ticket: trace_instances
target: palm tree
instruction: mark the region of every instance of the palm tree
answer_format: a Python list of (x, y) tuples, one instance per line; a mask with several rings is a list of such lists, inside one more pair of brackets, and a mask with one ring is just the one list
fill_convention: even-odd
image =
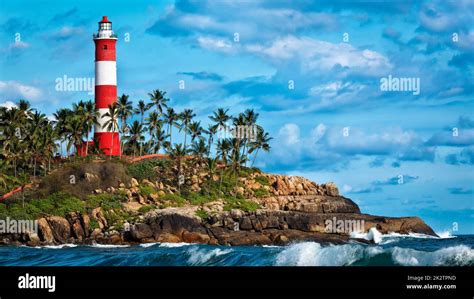
[(150, 103), (145, 103), (145, 101), (141, 100), (140, 99), (137, 106), (138, 107), (134, 109), (135, 114), (140, 114), (141, 118), (140, 124), (143, 124), (144, 116), (145, 112), (149, 110), (152, 106), (152, 104)]
[(164, 108), (167, 108), (167, 104), (166, 104), (169, 100), (163, 97), (166, 95), (166, 92), (158, 90), (153, 90), (152, 93), (148, 93), (149, 97), (150, 95), (150, 100), (151, 100), (153, 104), (151, 105), (155, 106), (156, 110), (159, 111), (159, 112), (160, 117), (163, 113)]
[(77, 148), (83, 145), (83, 121), (76, 115), (74, 116), (69, 117), (66, 125), (66, 129), (68, 141), (66, 147), (68, 153), (73, 145)]
[(199, 139), (198, 141), (192, 143), (191, 149), (190, 152), (194, 155), (198, 157), (198, 161), (201, 162), (202, 162), (204, 156), (206, 155), (207, 151), (207, 147), (205, 142), (203, 139)]
[(161, 125), (155, 132), (153, 136), (152, 137), (153, 141), (152, 145), (153, 143), (152, 149), (154, 153), (159, 153), (159, 152), (162, 147), (165, 148), (169, 148), (170, 145), (168, 141), (165, 140), (169, 137), (168, 136), (162, 128), (161, 130)]
[(146, 122), (145, 123), (148, 128), (148, 131), (150, 135), (150, 139), (148, 142), (148, 143), (151, 148), (151, 144), (153, 143), (153, 136), (159, 129), (161, 132), (162, 123), (157, 112), (153, 111), (154, 112), (149, 113), (148, 118), (146, 118)]
[(220, 158), (223, 162), (224, 163), (223, 167), (221, 167), (220, 179), (219, 188), (219, 193), (221, 190), (223, 178), (224, 170), (227, 165), (227, 161), (229, 152), (231, 149), (231, 143), (229, 139), (221, 139), (223, 140), (218, 140), (217, 147), (217, 151), (216, 156)]
[(192, 118), (196, 116), (196, 114), (194, 114), (192, 109), (186, 109), (181, 113), (180, 117), (182, 121), (182, 125), (181, 125), (180, 129), (183, 129), (184, 133), (184, 146), (186, 149), (186, 139), (189, 127), (190, 122), (191, 124)]
[(208, 129), (203, 131), (209, 136), (207, 140), (208, 140), (208, 155), (210, 155), (211, 154), (212, 146), (215, 134), (217, 134), (218, 125), (208, 125)]
[(213, 177), (217, 170), (217, 158), (208, 157), (206, 161), (206, 165), (207, 171), (209, 175), (208, 183), (208, 187), (207, 194), (209, 195), (211, 187), (211, 182), (213, 181)]
[(254, 159), (253, 160), (251, 166), (253, 167), (254, 164), (259, 150), (261, 149), (266, 152), (269, 152), (270, 148), (269, 141), (274, 138), (269, 136), (269, 134), (262, 129), (258, 129), (256, 137), (256, 140), (251, 142), (250, 145), (249, 154), (250, 154), (255, 151)]
[(172, 127), (174, 126), (179, 128), (177, 122), (176, 122), (178, 119), (178, 115), (174, 110), (174, 109), (169, 107), (168, 106), (167, 111), (164, 115), (165, 121), (168, 125), (168, 132), (170, 139), (170, 144), (172, 144)]
[(83, 107), (82, 115), (83, 117), (84, 126), (84, 130), (86, 133), (86, 156), (88, 155), (89, 143), (89, 135), (93, 127), (98, 123), (98, 119), (100, 115), (99, 111), (95, 108), (95, 103), (91, 101), (87, 101)]
[[(118, 117), (120, 118), (121, 122), (120, 132), (123, 136), (127, 133), (128, 129), (127, 118), (133, 115), (133, 106), (132, 102), (128, 100), (129, 96), (124, 94), (118, 98), (117, 107)], [(123, 146), (123, 139), (121, 139), (121, 149)], [(120, 159), (122, 155), (122, 149), (120, 152)]]
[(125, 137), (128, 141), (128, 145), (132, 148), (134, 158), (136, 155), (136, 149), (138, 146), (140, 150), (139, 153), (140, 157), (142, 153), (142, 143), (144, 140), (144, 135), (143, 137), (144, 130), (142, 124), (135, 120), (132, 124), (129, 131), (129, 136)]
[(62, 145), (64, 141), (65, 143), (66, 133), (66, 128), (67, 118), (71, 116), (73, 112), (69, 109), (65, 108), (61, 108), (56, 111), (53, 115), (56, 120), (55, 131), (56, 129), (56, 134), (60, 141), (61, 155), (62, 156), (63, 156)]
[(170, 157), (177, 165), (177, 179), (178, 191), (180, 194), (180, 188), (181, 184), (180, 179), (182, 171), (182, 162), (187, 153), (187, 151), (183, 146), (182, 144), (176, 144), (168, 150), (168, 153)]
[[(51, 171), (51, 158), (54, 157), (54, 154), (57, 149), (58, 146), (55, 141), (57, 136), (57, 132), (53, 127), (51, 123), (49, 123), (45, 128), (43, 132), (43, 138), (42, 142), (43, 150), (43, 157), (47, 157), (48, 163), (48, 171)], [(47, 161), (43, 161), (44, 163)], [(46, 176), (46, 172), (45, 170), (45, 174)]]
[(237, 187), (239, 177), (239, 173), (242, 165), (245, 164), (246, 160), (247, 160), (246, 156), (241, 154), (239, 150), (235, 151), (231, 157), (231, 172), (234, 174), (235, 178), (235, 187)]
[(227, 113), (229, 109), (219, 108), (213, 113), (213, 115), (208, 117), (215, 122), (217, 126), (224, 127), (226, 126), (226, 123), (232, 118)]
[(189, 124), (189, 132), (191, 135), (191, 141), (194, 142), (196, 138), (202, 139), (202, 135), (201, 137), (203, 130), (201, 126), (200, 127), (200, 122), (191, 122), (193, 123)]
[[(113, 104), (108, 106), (108, 112), (103, 115), (102, 114), (102, 118), (106, 118), (107, 119), (105, 123), (103, 124), (103, 128), (105, 128), (110, 132), (117, 132), (119, 126), (118, 121), (119, 116), (117, 104)], [(116, 138), (112, 138), (112, 147), (109, 152), (110, 158), (111, 159), (114, 146), (114, 139)], [(120, 155), (121, 157), (122, 150), (120, 150)]]
[[(248, 109), (244, 111), (243, 116), (245, 125), (247, 126), (245, 130), (247, 134), (250, 130), (254, 131), (253, 130), (256, 125), (259, 114), (257, 113), (252, 109)], [(243, 150), (244, 154), (247, 150), (249, 140), (249, 136), (245, 136), (244, 141)]]

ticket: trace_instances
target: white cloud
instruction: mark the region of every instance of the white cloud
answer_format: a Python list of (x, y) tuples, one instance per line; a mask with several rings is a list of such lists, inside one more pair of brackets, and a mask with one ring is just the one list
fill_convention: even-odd
[(38, 88), (31, 86), (23, 84), (17, 81), (0, 81), (0, 97), (7, 100), (25, 99), (30, 101), (38, 99), (42, 95), (42, 91)]
[(287, 145), (291, 145), (295, 144), (299, 142), (300, 132), (298, 125), (292, 123), (288, 123), (288, 124), (283, 125), (280, 129), (278, 133), (278, 137), (283, 143)]
[(230, 42), (226, 40), (221, 38), (209, 37), (199, 37), (198, 40), (199, 45), (204, 48), (228, 53), (232, 51), (233, 51), (233, 46)]
[(268, 45), (254, 44), (246, 47), (247, 51), (275, 60), (277, 62), (280, 60), (290, 60), (295, 59), (300, 62), (301, 71), (308, 72), (315, 70), (322, 70), (327, 71), (338, 65), (344, 67), (357, 70), (364, 73), (375, 75), (385, 73), (393, 67), (388, 58), (377, 52), (368, 49), (360, 50), (347, 43), (342, 43), (336, 44), (307, 37), (302, 37), (288, 36), (283, 38), (279, 38), (275, 40)]
[(10, 101), (7, 101), (3, 103), (0, 103), (0, 107), (7, 107), (5, 108), (10, 109), (14, 107), (16, 107), (18, 106), (14, 103)]

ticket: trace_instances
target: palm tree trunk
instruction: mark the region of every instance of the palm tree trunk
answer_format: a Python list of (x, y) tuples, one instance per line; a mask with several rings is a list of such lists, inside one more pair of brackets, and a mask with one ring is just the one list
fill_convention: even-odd
[(115, 132), (113, 132), (112, 137), (112, 142), (110, 151), (109, 156), (110, 161), (112, 158), (112, 154), (114, 146), (114, 138), (115, 140), (114, 135)]
[(89, 130), (86, 135), (86, 156), (88, 156), (88, 152), (89, 142), (88, 143), (89, 137)]
[(36, 177), (36, 160), (37, 160), (35, 156), (34, 161), (34, 171), (33, 176)]
[(259, 149), (258, 147), (255, 153), (255, 155), (253, 161), (251, 165), (252, 168), (254, 164), (259, 150)]

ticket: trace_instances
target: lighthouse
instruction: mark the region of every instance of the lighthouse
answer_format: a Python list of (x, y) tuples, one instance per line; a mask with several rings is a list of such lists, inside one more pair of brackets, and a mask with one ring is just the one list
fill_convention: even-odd
[(116, 128), (108, 129), (105, 125), (111, 117), (102, 117), (109, 112), (109, 106), (115, 104), (117, 100), (116, 47), (117, 37), (112, 30), (112, 24), (105, 15), (99, 23), (98, 32), (92, 36), (95, 44), (95, 104), (99, 115), (95, 126), (94, 137), (97, 140), (100, 150), (107, 155), (120, 155), (120, 138)]

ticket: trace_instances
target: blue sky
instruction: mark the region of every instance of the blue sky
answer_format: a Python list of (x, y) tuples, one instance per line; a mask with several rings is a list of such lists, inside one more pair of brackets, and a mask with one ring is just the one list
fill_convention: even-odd
[[(354, 199), (365, 213), (395, 216), (419, 215), (438, 231), (450, 230), (456, 222), (459, 233), (474, 233), (474, 96), (473, 74), (474, 52), (474, 3), (470, 1), (237, 1), (117, 1), (8, 1), (0, 0), (0, 105), (9, 105), (24, 97), (47, 115), (80, 99), (92, 99), (85, 91), (59, 92), (54, 89), (57, 77), (94, 77), (94, 47), (92, 36), (102, 15), (108, 15), (119, 38), (117, 48), (118, 92), (128, 94), (135, 103), (157, 88), (167, 91), (175, 109), (193, 108), (204, 124), (209, 114), (218, 107), (227, 107), (233, 114), (252, 107), (260, 113), (259, 121), (273, 136), (271, 153), (260, 155), (257, 164), (266, 171), (305, 176), (319, 183), (334, 181), (344, 195)], [(421, 94), (415, 95), (410, 91), (381, 91), (380, 80), (389, 76), (400, 78), (419, 78)], [(186, 89), (179, 89), (179, 80), (184, 80)]]

